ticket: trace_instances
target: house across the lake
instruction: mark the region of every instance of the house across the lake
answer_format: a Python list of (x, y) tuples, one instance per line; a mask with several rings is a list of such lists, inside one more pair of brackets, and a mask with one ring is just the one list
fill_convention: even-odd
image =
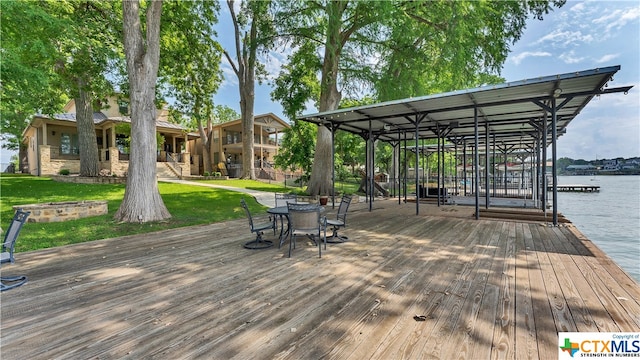
[[(80, 152), (76, 122), (76, 112), (75, 103), (72, 99), (64, 108), (64, 113), (49, 116), (41, 114), (35, 115), (23, 133), (22, 140), (27, 147), (22, 155), (22, 171), (38, 176), (56, 175), (66, 168), (71, 174), (80, 172)], [(203, 148), (199, 133), (190, 132), (179, 124), (169, 122), (167, 109), (157, 110), (156, 128), (162, 142), (157, 151), (157, 176), (170, 177), (181, 177), (202, 175), (204, 171), (203, 156)], [(127, 104), (112, 97), (100, 111), (93, 114), (99, 154), (100, 169), (109, 174), (117, 176), (125, 176), (128, 170), (129, 160), (129, 128), (130, 120)], [(241, 119), (214, 125), (211, 135), (213, 144), (210, 152), (213, 170), (234, 177), (242, 175), (242, 132)], [(290, 126), (274, 114), (255, 115), (254, 134), (254, 147), (256, 175), (273, 176), (270, 170), (273, 158), (278, 152), (280, 139), (284, 130)]]

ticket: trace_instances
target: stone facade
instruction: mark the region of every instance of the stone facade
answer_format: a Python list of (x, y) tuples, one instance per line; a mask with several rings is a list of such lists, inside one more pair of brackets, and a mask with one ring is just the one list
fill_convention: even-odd
[(72, 173), (79, 173), (80, 169), (80, 161), (76, 159), (56, 159), (54, 154), (51, 152), (58, 150), (46, 145), (42, 145), (39, 147), (40, 153), (40, 160), (41, 174), (58, 174), (60, 170), (64, 169), (68, 169)]

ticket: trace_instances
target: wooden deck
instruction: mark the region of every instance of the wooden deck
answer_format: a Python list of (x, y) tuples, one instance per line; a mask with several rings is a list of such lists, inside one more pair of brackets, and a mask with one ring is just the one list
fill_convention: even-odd
[(28, 274), (28, 284), (1, 294), (1, 359), (194, 359), (374, 359), (465, 358), (469, 359), (512, 358), (552, 359), (557, 357), (557, 331), (640, 331), (640, 286), (570, 224), (554, 227), (534, 222), (471, 219), (472, 207), (421, 205), (421, 215), (415, 216), (415, 204), (399, 205), (392, 200), (375, 202), (373, 212), (367, 212), (365, 204), (353, 204), (344, 233), (352, 240), (343, 244), (330, 244), (320, 260), (314, 246), (301, 240), (291, 259), (286, 257), (287, 249), (246, 250), (241, 245), (251, 238), (245, 220), (198, 226), (17, 254), (17, 263), (3, 268), (3, 274)]

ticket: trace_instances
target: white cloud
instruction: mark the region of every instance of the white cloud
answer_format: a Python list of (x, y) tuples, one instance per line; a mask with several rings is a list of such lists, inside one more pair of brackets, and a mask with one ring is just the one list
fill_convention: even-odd
[(271, 81), (275, 79), (279, 74), (283, 65), (287, 63), (287, 56), (292, 53), (292, 49), (286, 49), (280, 52), (272, 51), (269, 52), (268, 56), (263, 56), (260, 60), (265, 67), (267, 74), (267, 81)]
[(604, 55), (598, 59), (595, 60), (597, 64), (598, 63), (605, 63), (609, 62), (614, 59), (619, 57), (621, 55), (619, 54), (608, 54)]
[(583, 12), (585, 9), (585, 4), (582, 2), (580, 2), (570, 8), (570, 12), (571, 11), (579, 13)]
[(574, 50), (570, 50), (572, 51), (565, 52), (559, 55), (559, 58), (567, 64), (574, 64), (579, 63), (585, 60), (585, 57), (581, 57), (577, 56)]
[(606, 25), (606, 30), (609, 31), (613, 29), (620, 29), (628, 23), (640, 18), (640, 7), (631, 7), (626, 9), (619, 9), (600, 17), (593, 20), (593, 23), (598, 24), (602, 24)]
[(548, 52), (541, 52), (543, 51), (533, 52), (526, 51), (519, 54), (515, 55), (509, 57), (510, 60), (516, 64), (520, 64), (523, 60), (529, 57), (545, 57), (552, 56), (552, 54)]
[(544, 43), (548, 42), (557, 47), (565, 47), (570, 45), (574, 45), (582, 43), (589, 43), (593, 42), (594, 38), (591, 34), (584, 34), (580, 31), (565, 31), (561, 29), (557, 29), (538, 39), (534, 44), (535, 45)]

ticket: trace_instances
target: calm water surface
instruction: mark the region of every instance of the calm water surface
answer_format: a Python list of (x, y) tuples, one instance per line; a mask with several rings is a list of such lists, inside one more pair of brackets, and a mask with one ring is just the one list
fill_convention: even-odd
[(595, 177), (583, 176), (558, 176), (558, 184), (565, 184), (600, 185), (600, 193), (558, 193), (558, 210), (565, 216), (586, 236), (609, 256), (640, 284), (640, 176), (599, 176)]

